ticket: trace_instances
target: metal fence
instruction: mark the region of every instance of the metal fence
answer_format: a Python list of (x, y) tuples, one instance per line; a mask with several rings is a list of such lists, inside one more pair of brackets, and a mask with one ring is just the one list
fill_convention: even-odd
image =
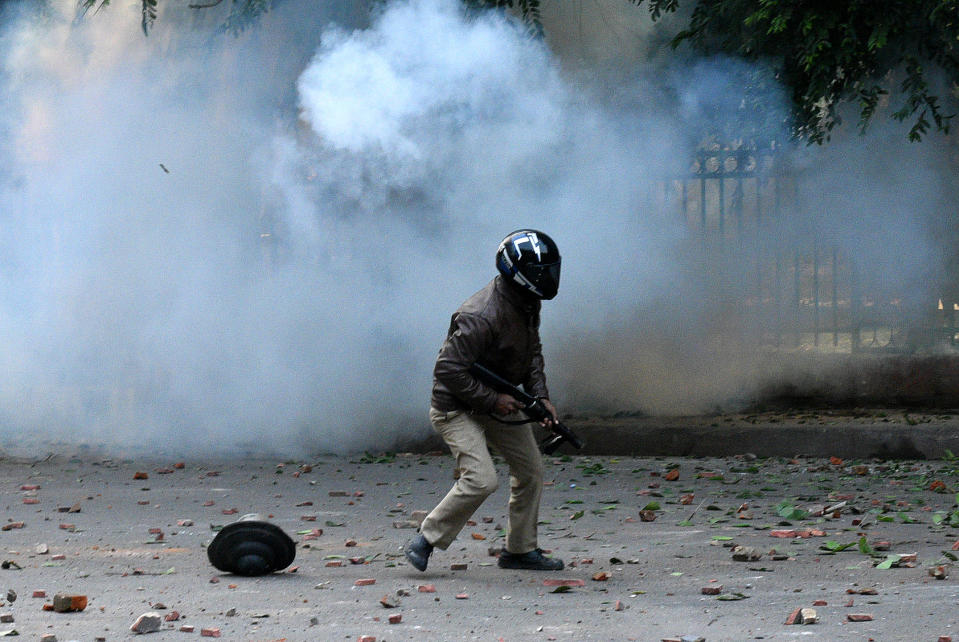
[(910, 300), (909, 293), (890, 293), (872, 283), (869, 271), (859, 267), (837, 245), (821, 241), (815, 233), (805, 237), (782, 233), (796, 189), (796, 180), (777, 163), (776, 153), (743, 148), (734, 150), (715, 149), (699, 152), (689, 174), (663, 182), (662, 204), (678, 212), (701, 245), (711, 287), (723, 290), (738, 309), (738, 334), (741, 341), (772, 348), (846, 352), (911, 352), (928, 348), (951, 350), (959, 345), (959, 302), (939, 299), (937, 308)]

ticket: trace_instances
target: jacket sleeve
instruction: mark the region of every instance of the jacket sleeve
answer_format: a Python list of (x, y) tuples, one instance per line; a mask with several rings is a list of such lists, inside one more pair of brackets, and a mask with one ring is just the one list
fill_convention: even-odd
[(527, 393), (534, 397), (549, 399), (549, 393), (546, 385), (545, 368), (545, 364), (542, 352), (542, 348), (537, 330), (531, 349), (531, 359), (530, 368), (526, 379), (522, 384)]
[(446, 341), (441, 349), (434, 368), (434, 377), (439, 381), (454, 395), (475, 411), (487, 414), (494, 410), (497, 394), (494, 390), (475, 379), (468, 369), (486, 350), (493, 342), (492, 330), (488, 322), (480, 317), (465, 313), (458, 313), (453, 317), (449, 334)]

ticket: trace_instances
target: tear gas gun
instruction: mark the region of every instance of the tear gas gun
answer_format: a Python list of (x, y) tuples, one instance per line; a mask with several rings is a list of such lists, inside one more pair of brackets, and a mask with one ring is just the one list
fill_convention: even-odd
[(553, 433), (540, 444), (542, 452), (548, 455), (553, 454), (564, 442), (568, 442), (579, 450), (584, 446), (584, 442), (567, 427), (553, 417), (542, 402), (509, 382), (479, 363), (474, 363), (469, 368), (469, 372), (477, 379), (499, 393), (511, 395), (523, 406), (522, 410), (532, 421), (541, 422), (547, 419), (551, 420), (550, 427)]

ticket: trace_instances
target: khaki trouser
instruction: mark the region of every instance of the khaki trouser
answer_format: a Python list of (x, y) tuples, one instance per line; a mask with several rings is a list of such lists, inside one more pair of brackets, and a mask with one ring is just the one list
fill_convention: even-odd
[(510, 498), (506, 548), (508, 552), (521, 554), (537, 549), (537, 525), (540, 499), (543, 487), (543, 465), (531, 424), (517, 425), (502, 424), (487, 416), (474, 415), (461, 411), (443, 412), (430, 408), (430, 419), (433, 426), (450, 448), (460, 474), (453, 487), (423, 521), (419, 532), (435, 547), (446, 550), (484, 500), (498, 488), (497, 474), (487, 446), (492, 446), (508, 463), (510, 474)]

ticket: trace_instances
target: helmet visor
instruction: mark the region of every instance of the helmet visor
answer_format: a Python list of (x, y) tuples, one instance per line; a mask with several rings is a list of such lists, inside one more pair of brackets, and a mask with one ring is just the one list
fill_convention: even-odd
[(560, 278), (560, 269), (561, 265), (558, 261), (554, 263), (524, 266), (523, 272), (525, 277), (539, 290), (542, 298), (548, 300), (553, 298), (557, 295)]

